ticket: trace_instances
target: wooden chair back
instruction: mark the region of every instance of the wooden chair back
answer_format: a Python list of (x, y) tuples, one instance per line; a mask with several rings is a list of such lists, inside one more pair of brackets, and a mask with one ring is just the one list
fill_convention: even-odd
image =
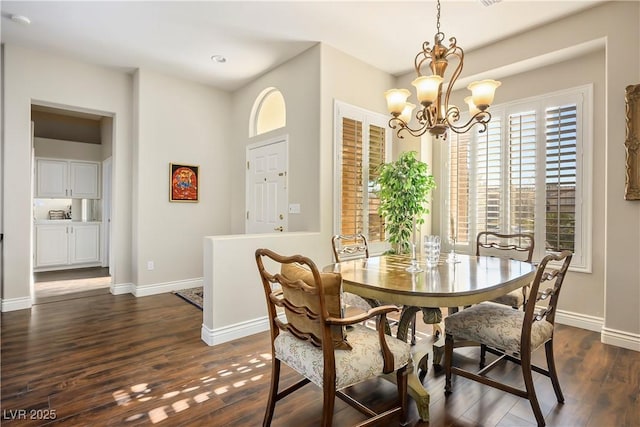
[[(531, 353), (531, 330), (534, 322), (545, 320), (553, 325), (555, 324), (555, 314), (562, 285), (572, 259), (572, 252), (565, 250), (558, 254), (550, 254), (544, 257), (538, 265), (535, 277), (530, 286), (529, 297), (525, 305), (525, 315), (523, 323), (521, 339), (521, 347), (523, 355)], [(540, 309), (536, 312), (536, 307), (542, 301), (547, 301), (546, 307)]]
[(334, 235), (332, 238), (332, 246), (335, 262), (339, 262), (346, 259), (359, 258), (369, 258), (369, 251), (366, 237), (360, 233), (352, 235)]
[(476, 255), (492, 256), (504, 258), (509, 258), (521, 261), (531, 262), (534, 249), (534, 239), (533, 235), (526, 233), (504, 234), (487, 231), (478, 233), (476, 241)]

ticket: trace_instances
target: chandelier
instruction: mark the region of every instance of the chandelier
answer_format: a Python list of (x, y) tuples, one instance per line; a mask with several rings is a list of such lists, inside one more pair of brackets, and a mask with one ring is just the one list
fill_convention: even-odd
[[(465, 133), (475, 125), (481, 126), (480, 132), (485, 132), (491, 117), (488, 109), (494, 98), (495, 90), (501, 83), (494, 80), (484, 80), (471, 83), (468, 88), (473, 93), (464, 100), (469, 107), (470, 119), (464, 124), (457, 123), (460, 119), (460, 110), (457, 106), (448, 104), (451, 91), (463, 68), (464, 54), (462, 48), (458, 47), (455, 36), (450, 38), (448, 48), (443, 45), (445, 35), (440, 30), (440, 0), (437, 0), (437, 31), (434, 37), (433, 48), (428, 41), (423, 42), (422, 49), (416, 56), (414, 62), (417, 77), (411, 84), (416, 87), (417, 98), (421, 106), (415, 114), (419, 127), (411, 129), (409, 122), (415, 105), (406, 101), (411, 93), (406, 89), (391, 89), (385, 92), (388, 109), (392, 116), (388, 123), (390, 127), (397, 130), (397, 137), (403, 138), (402, 132), (406, 132), (416, 137), (427, 132), (446, 141), (448, 130), (458, 133)], [(443, 96), (444, 75), (450, 60), (457, 58), (457, 65), (452, 74)], [(424, 75), (423, 70), (428, 65), (431, 75)]]

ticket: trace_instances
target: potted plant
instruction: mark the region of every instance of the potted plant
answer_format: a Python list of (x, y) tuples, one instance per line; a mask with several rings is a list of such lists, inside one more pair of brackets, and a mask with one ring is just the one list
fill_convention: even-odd
[(378, 194), (380, 201), (378, 212), (384, 219), (389, 241), (392, 246), (391, 253), (405, 254), (411, 252), (416, 225), (424, 223), (423, 215), (430, 212), (427, 206), (430, 193), (436, 186), (433, 175), (428, 173), (428, 165), (416, 158), (416, 151), (403, 152), (396, 161), (380, 165), (380, 172), (377, 182), (379, 186)]

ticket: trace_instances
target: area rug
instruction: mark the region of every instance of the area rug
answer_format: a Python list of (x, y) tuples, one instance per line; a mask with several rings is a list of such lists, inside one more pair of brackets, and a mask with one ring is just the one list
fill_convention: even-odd
[(175, 291), (173, 293), (184, 300), (194, 305), (202, 310), (203, 308), (203, 287), (195, 287), (197, 288), (192, 288)]

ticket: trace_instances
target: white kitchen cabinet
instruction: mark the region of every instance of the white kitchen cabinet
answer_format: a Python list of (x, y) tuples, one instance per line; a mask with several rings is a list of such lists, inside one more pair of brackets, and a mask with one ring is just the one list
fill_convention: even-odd
[(100, 164), (96, 162), (38, 158), (36, 161), (36, 180), (35, 197), (42, 198), (77, 198), (96, 199), (100, 197), (100, 175)]
[(70, 227), (69, 262), (70, 264), (93, 263), (101, 261), (100, 256), (100, 224), (82, 224), (80, 225), (73, 225)]
[(101, 261), (100, 240), (100, 223), (74, 223), (66, 221), (60, 224), (36, 224), (35, 229), (35, 268), (39, 270), (70, 268), (77, 266), (99, 265)]
[(64, 265), (68, 264), (68, 248), (69, 244), (68, 233), (68, 227), (63, 225), (36, 225), (36, 251), (35, 267), (47, 267), (51, 266)]

